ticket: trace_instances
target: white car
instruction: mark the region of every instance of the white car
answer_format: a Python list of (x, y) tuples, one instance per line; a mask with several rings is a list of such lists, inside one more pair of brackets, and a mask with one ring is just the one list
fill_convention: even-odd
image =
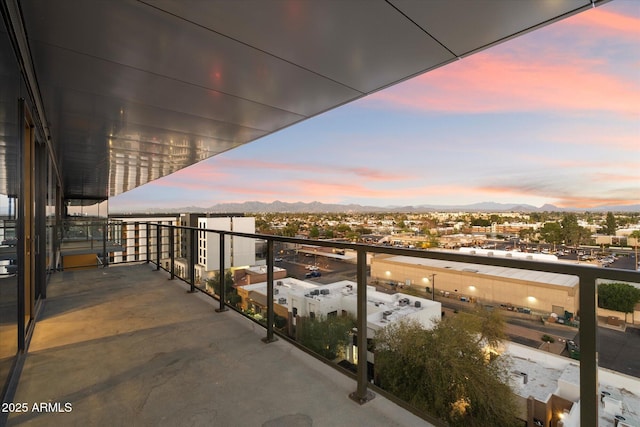
[(319, 267), (315, 266), (309, 266), (309, 270), (312, 271), (318, 271), (319, 269)]

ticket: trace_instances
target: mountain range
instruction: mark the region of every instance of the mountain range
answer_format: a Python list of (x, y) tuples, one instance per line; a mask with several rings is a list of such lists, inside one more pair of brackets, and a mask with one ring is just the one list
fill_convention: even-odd
[(293, 203), (278, 201), (268, 203), (256, 201), (248, 201), (241, 203), (227, 203), (217, 204), (207, 208), (193, 206), (170, 209), (152, 208), (145, 211), (149, 213), (170, 213), (174, 212), (213, 213), (358, 213), (387, 212), (391, 213), (410, 212), (418, 213), (437, 212), (560, 212), (640, 212), (640, 204), (621, 206), (604, 206), (585, 209), (569, 208), (563, 208), (548, 204), (538, 207), (526, 204), (485, 202), (463, 205), (440, 205), (392, 206), (383, 207), (373, 206), (364, 206), (357, 204), (328, 204), (315, 201), (310, 203), (298, 202)]

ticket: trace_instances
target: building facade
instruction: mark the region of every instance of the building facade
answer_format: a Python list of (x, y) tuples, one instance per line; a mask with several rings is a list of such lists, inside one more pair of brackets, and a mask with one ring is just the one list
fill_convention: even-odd
[(435, 292), (441, 297), (453, 298), (461, 301), (486, 305), (504, 305), (522, 312), (555, 313), (564, 318), (566, 312), (574, 314), (578, 311), (579, 295), (578, 279), (573, 276), (552, 273), (527, 271), (510, 268), (435, 260), (420, 259), (403, 256), (375, 256), (371, 263), (371, 278), (380, 282), (416, 287), (431, 293), (435, 285)]
[[(252, 234), (255, 233), (255, 217), (246, 217), (235, 216), (231, 217), (204, 217), (198, 218), (198, 228), (196, 276), (196, 281), (203, 280), (214, 276), (220, 269), (220, 234), (204, 230), (232, 231)], [(256, 239), (234, 236), (224, 238), (224, 265), (231, 268), (247, 266), (252, 266), (256, 264)]]

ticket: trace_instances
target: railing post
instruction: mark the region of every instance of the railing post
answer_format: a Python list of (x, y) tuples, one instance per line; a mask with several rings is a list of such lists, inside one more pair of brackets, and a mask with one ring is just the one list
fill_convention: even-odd
[(196, 229), (191, 228), (190, 230), (190, 249), (191, 255), (189, 258), (189, 265), (190, 275), (189, 279), (190, 289), (188, 293), (196, 293), (195, 284), (195, 270), (197, 251), (197, 238)]
[(219, 312), (223, 312), (228, 310), (225, 304), (226, 293), (225, 290), (225, 233), (219, 233), (219, 308), (214, 311)]
[(149, 257), (150, 251), (150, 225), (147, 221), (146, 226), (146, 256), (145, 256), (147, 265), (150, 261), (150, 255)]
[(160, 269), (160, 262), (161, 242), (161, 234), (160, 223), (156, 224), (156, 271)]
[(107, 243), (107, 240), (108, 224), (106, 219), (103, 226), (103, 268), (107, 267), (108, 265)]
[(175, 237), (174, 235), (175, 233), (175, 229), (172, 225), (169, 228), (170, 235), (169, 233), (169, 241), (170, 249), (169, 247), (170, 255), (170, 280), (173, 280), (175, 276), (175, 245), (174, 241)]
[(592, 274), (585, 275), (584, 273), (579, 276), (579, 297), (580, 319), (579, 333), (580, 357), (580, 425), (584, 427), (596, 427), (598, 423), (598, 412), (600, 403), (598, 385), (598, 349), (597, 342), (598, 332), (597, 328), (596, 277)]
[(367, 274), (366, 251), (362, 248), (357, 249), (357, 317), (356, 321), (357, 335), (357, 353), (358, 357), (357, 370), (357, 390), (348, 396), (359, 404), (363, 404), (373, 399), (376, 395), (367, 389), (368, 379), (367, 375), (368, 367), (367, 354), (368, 350), (367, 345)]
[(274, 299), (274, 276), (273, 272), (274, 268), (274, 247), (273, 240), (268, 239), (267, 244), (267, 315), (267, 336), (261, 340), (266, 343), (274, 342), (278, 339), (274, 337), (274, 326), (275, 318), (273, 297)]

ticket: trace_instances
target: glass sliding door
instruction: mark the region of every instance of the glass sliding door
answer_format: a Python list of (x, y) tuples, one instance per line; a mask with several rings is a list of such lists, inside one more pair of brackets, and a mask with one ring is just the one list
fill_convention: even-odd
[(7, 384), (18, 350), (18, 310), (20, 303), (18, 296), (18, 267), (19, 255), (17, 244), (19, 240), (18, 227), (18, 209), (21, 202), (19, 183), (21, 179), (20, 172), (20, 152), (21, 148), (20, 131), (20, 117), (18, 101), (21, 95), (21, 78), (9, 38), (3, 23), (0, 23), (0, 390), (4, 396)]

